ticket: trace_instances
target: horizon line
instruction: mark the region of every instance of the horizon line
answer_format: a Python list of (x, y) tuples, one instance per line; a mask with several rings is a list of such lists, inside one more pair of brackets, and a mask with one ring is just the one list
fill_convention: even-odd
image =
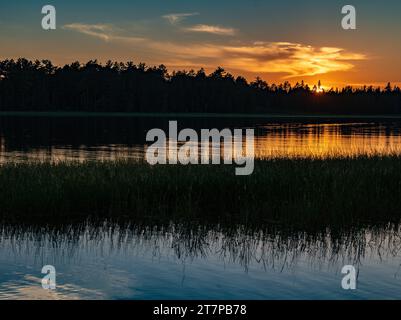
[[(389, 83), (394, 88), (396, 87), (401, 88), (401, 81), (378, 81), (367, 83), (348, 83), (344, 82), (342, 86), (334, 85), (326, 85), (321, 81), (319, 80), (314, 83), (303, 80), (292, 81), (289, 79), (284, 79), (280, 82), (268, 82), (261, 76), (257, 75), (252, 78), (239, 74), (235, 75), (222, 66), (210, 67), (206, 67), (183, 69), (168, 67), (165, 63), (155, 64), (148, 64), (145, 62), (140, 61), (136, 63), (132, 60), (123, 61), (109, 59), (104, 61), (96, 58), (88, 59), (85, 63), (78, 60), (73, 60), (68, 63), (55, 63), (50, 59), (41, 59), (37, 58), (33, 59), (29, 59), (24, 57), (16, 57), (14, 58), (0, 58), (0, 62), (11, 61), (17, 62), (20, 60), (25, 60), (34, 63), (38, 61), (42, 63), (49, 61), (52, 65), (54, 67), (61, 69), (67, 66), (70, 66), (75, 63), (79, 63), (80, 67), (82, 67), (92, 62), (104, 67), (110, 62), (114, 65), (119, 64), (127, 65), (127, 63), (133, 63), (134, 66), (144, 65), (146, 70), (163, 66), (165, 67), (169, 76), (173, 76), (177, 72), (195, 73), (203, 70), (207, 76), (210, 76), (212, 73), (220, 68), (223, 69), (226, 74), (230, 74), (234, 79), (243, 78), (250, 84), (258, 79), (264, 81), (271, 86), (279, 86), (288, 83), (292, 86), (303, 83), (311, 88), (318, 86), (318, 82), (321, 82), (320, 88), (325, 91), (343, 89), (350, 87), (356, 89), (368, 87), (379, 88), (386, 87)], [(5, 77), (0, 73), (0, 81)], [(337, 83), (335, 80), (331, 83)]]

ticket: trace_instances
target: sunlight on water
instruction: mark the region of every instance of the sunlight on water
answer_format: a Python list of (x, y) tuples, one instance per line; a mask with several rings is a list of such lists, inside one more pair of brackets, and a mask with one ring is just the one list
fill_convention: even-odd
[[(401, 155), (401, 123), (359, 123), (321, 123), (311, 124), (299, 123), (261, 124), (243, 127), (244, 128), (255, 128), (255, 158), (315, 158), (338, 157), (365, 155)], [(21, 139), (18, 144), (9, 145), (10, 138), (3, 134), (0, 135), (0, 162), (37, 160), (42, 161), (70, 161), (131, 159), (138, 160), (143, 159), (147, 148), (145, 138), (146, 132), (141, 136), (136, 135), (131, 137), (119, 136), (115, 138), (115, 143), (105, 143), (100, 140), (85, 144), (69, 144), (53, 141), (51, 136), (45, 138), (50, 141), (43, 146), (42, 140), (32, 143), (31, 139)], [(217, 152), (223, 157), (225, 151), (222, 147), (221, 150), (210, 148), (211, 156)], [(132, 140), (128, 143), (121, 143), (117, 140)], [(161, 151), (168, 153), (168, 149)]]
[(363, 155), (388, 155), (401, 154), (401, 136), (397, 133), (388, 133), (385, 126), (355, 123), (345, 124), (287, 125), (289, 126), (282, 125), (277, 127), (271, 126), (266, 126), (267, 133), (256, 138), (256, 158), (270, 158), (279, 157), (292, 158), (297, 157), (308, 158), (345, 157)]

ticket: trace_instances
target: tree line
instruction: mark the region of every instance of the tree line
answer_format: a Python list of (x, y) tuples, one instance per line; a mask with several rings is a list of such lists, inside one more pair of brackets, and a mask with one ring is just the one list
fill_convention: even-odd
[(384, 88), (369, 86), (361, 88), (346, 87), (339, 89), (322, 90), (320, 82), (312, 87), (302, 82), (292, 85), (287, 81), (281, 84), (269, 84), (258, 77), (250, 83), (242, 76), (235, 77), (220, 67), (210, 74), (206, 74), (205, 70), (175, 71), (170, 74), (165, 66), (148, 66), (143, 63), (135, 64), (131, 61), (126, 63), (109, 61), (104, 65), (93, 59), (84, 64), (76, 62), (62, 66), (54, 66), (50, 60), (34, 61), (21, 58), (17, 60), (9, 59), (0, 61), (0, 111), (75, 111), (98, 112), (172, 112), (229, 113), (292, 113), (307, 114), (311, 113), (328, 114), (401, 114), (401, 91), (399, 87), (389, 84)]

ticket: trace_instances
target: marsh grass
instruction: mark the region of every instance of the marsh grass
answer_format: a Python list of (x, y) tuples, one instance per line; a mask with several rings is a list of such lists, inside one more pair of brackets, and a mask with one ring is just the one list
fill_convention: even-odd
[(401, 158), (397, 156), (381, 157), (380, 156), (334, 159), (273, 159), (256, 161), (254, 173), (246, 177), (235, 176), (234, 167), (229, 165), (191, 166), (176, 165), (156, 166), (130, 161), (67, 163), (8, 163), (0, 167), (0, 210), (2, 218), (16, 222), (52, 219), (72, 220), (91, 217), (146, 220), (156, 223), (160, 221), (182, 221), (253, 225), (269, 224), (313, 230), (330, 228), (334, 233), (337, 227), (362, 225), (383, 224), (399, 221), (401, 216)]

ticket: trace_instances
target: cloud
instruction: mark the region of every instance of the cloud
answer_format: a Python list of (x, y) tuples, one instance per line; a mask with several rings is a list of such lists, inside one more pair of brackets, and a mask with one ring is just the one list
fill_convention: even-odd
[(343, 48), (331, 47), (317, 47), (304, 44), (288, 42), (269, 42), (259, 41), (251, 43), (219, 44), (204, 42), (183, 43), (178, 41), (164, 41), (147, 38), (142, 38), (126, 35), (121, 35), (122, 30), (109, 25), (100, 24), (90, 25), (78, 23), (64, 25), (64, 29), (71, 30), (109, 42), (123, 43), (131, 46), (133, 50), (140, 50), (148, 52), (152, 63), (162, 63), (174, 68), (197, 68), (201, 66), (208, 68), (213, 68), (219, 65), (242, 72), (259, 74), (264, 73), (274, 73), (283, 74), (282, 79), (288, 78), (312, 76), (341, 71), (348, 71), (355, 67), (355, 62), (368, 59), (365, 54), (347, 51)]
[(180, 22), (188, 17), (199, 15), (200, 14), (195, 12), (193, 13), (173, 13), (162, 16), (164, 19), (168, 20), (170, 24), (175, 25), (179, 24)]
[(345, 71), (351, 70), (354, 66), (354, 62), (368, 59), (366, 55), (358, 53), (349, 52), (341, 48), (331, 48), (328, 50), (324, 47), (320, 48), (302, 44), (283, 42), (260, 42), (247, 45), (221, 45), (201, 43), (200, 44), (184, 45), (171, 43), (157, 44), (153, 44), (155, 50), (161, 50), (172, 55), (175, 61), (185, 61), (185, 65), (189, 66), (191, 62), (194, 66), (211, 65), (221, 65), (225, 67), (246, 72), (259, 73), (280, 73), (284, 74), (283, 78), (287, 78), (313, 76), (332, 72)]
[(125, 36), (117, 35), (121, 30), (111, 25), (105, 24), (89, 24), (77, 23), (73, 23), (69, 24), (63, 26), (62, 28), (66, 30), (70, 30), (78, 32), (86, 35), (95, 37), (105, 41), (116, 41), (116, 40), (133, 42), (138, 41), (142, 41), (146, 39), (139, 37)]
[(268, 73), (284, 73), (288, 75), (284, 78), (311, 76), (332, 72), (343, 71), (348, 71), (354, 67), (353, 62), (367, 59), (366, 55), (358, 53), (347, 52), (345, 49), (339, 48), (315, 47), (308, 45), (284, 42), (259, 42), (249, 46), (223, 47), (223, 55), (229, 60), (232, 67), (253, 72)]
[(105, 41), (109, 41), (110, 40), (110, 36), (109, 34), (113, 32), (113, 27), (105, 24), (98, 24), (90, 25), (79, 23), (74, 23), (72, 24), (68, 24), (63, 26), (63, 29), (76, 31), (87, 35), (96, 37), (101, 39)]
[(219, 26), (207, 25), (203, 24), (200, 24), (185, 28), (184, 27), (184, 31), (191, 32), (197, 32), (214, 34), (219, 35), (224, 35), (233, 36), (236, 34), (236, 30), (232, 28), (228, 28)]

